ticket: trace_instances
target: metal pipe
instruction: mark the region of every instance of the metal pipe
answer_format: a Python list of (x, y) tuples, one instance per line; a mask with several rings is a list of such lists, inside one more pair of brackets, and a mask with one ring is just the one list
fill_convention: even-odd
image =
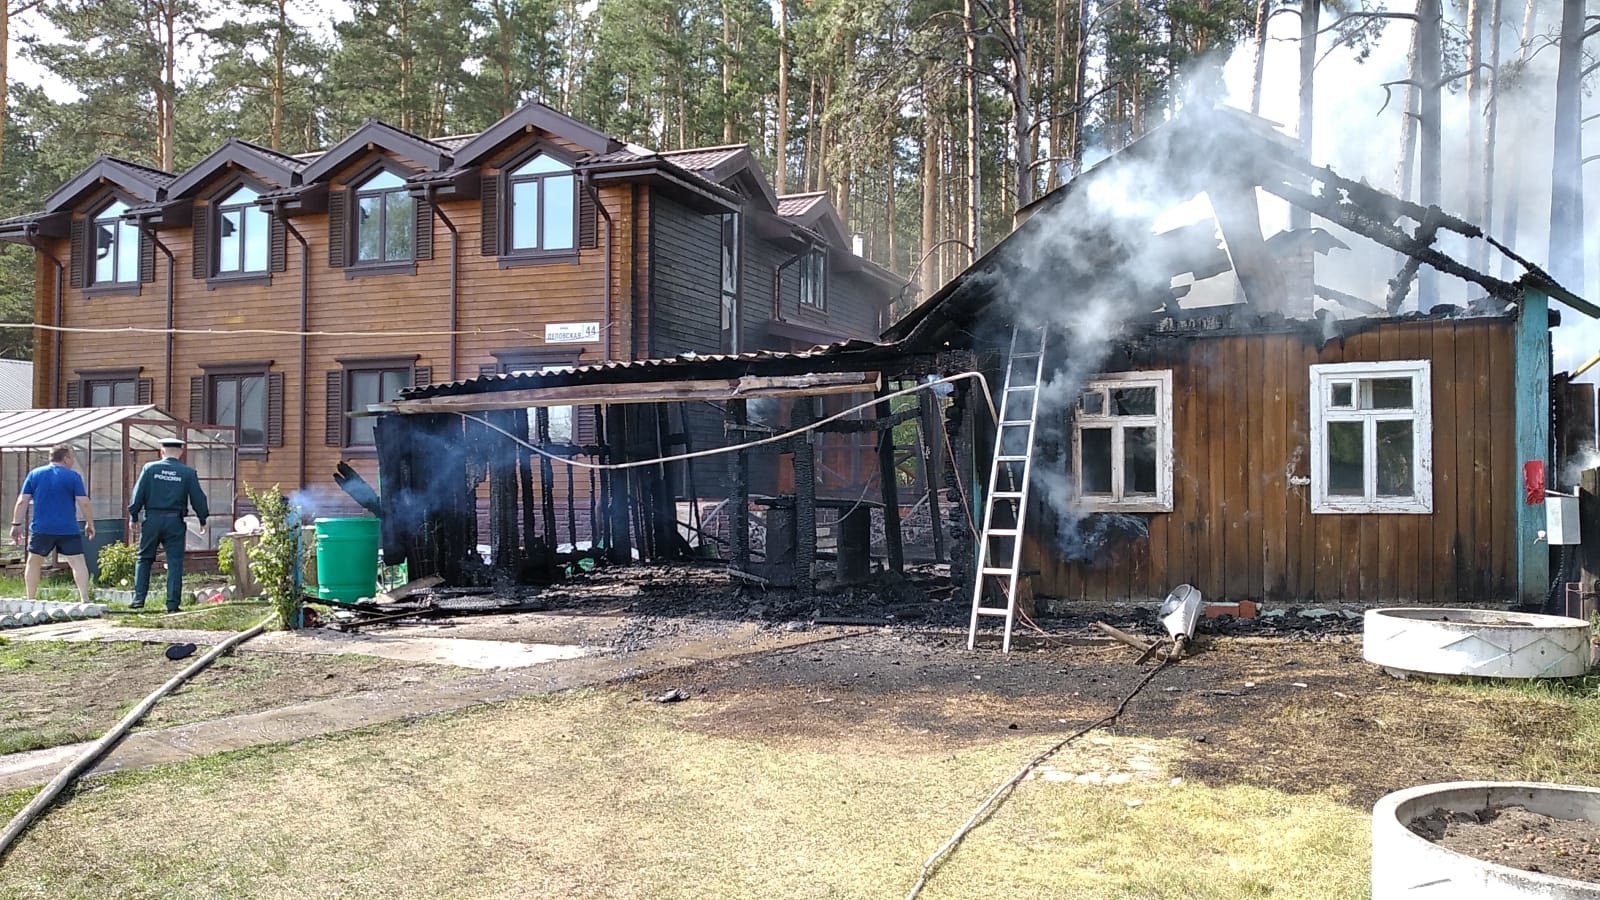
[(450, 234), (449, 314), (449, 320), (448, 381), (455, 381), (458, 376), (458, 357), (457, 336), (459, 313), (459, 236), (458, 229), (437, 203), (437, 185), (428, 185), (425, 189), (425, 198), (434, 214), (445, 226)]
[(309, 327), (309, 274), (311, 267), (308, 241), (289, 221), (280, 204), (275, 204), (274, 213), (283, 223), (287, 234), (293, 237), (299, 245), (302, 252), (302, 264), (300, 274), (299, 319), (299, 391), (298, 428), (299, 432), (298, 451), (298, 481), (303, 488), (307, 483), (308, 466), (307, 447), (310, 439), (307, 433), (308, 420), (309, 370), (308, 335)]
[(601, 200), (600, 194), (594, 185), (592, 172), (584, 172), (583, 185), (594, 203), (600, 216), (604, 218), (606, 224), (604, 253), (603, 284), (604, 311), (602, 330), (602, 363), (611, 361), (611, 346), (614, 317), (612, 309), (612, 294), (613, 274), (612, 247), (614, 222), (612, 217)]
[(157, 236), (155, 230), (146, 224), (141, 229), (148, 228), (149, 237), (155, 247), (165, 256), (167, 263), (165, 294), (166, 298), (166, 326), (164, 360), (165, 370), (164, 404), (163, 409), (171, 415), (173, 405), (175, 322), (175, 258), (173, 253)]
[(792, 256), (780, 263), (774, 270), (774, 286), (772, 306), (772, 321), (777, 322), (785, 321), (782, 314), (781, 307), (782, 298), (781, 293), (783, 270), (794, 263), (805, 258), (814, 252), (814, 248), (807, 248), (806, 250)]
[(1575, 380), (1591, 368), (1600, 363), (1600, 354), (1597, 354), (1584, 363), (1572, 372), (1570, 377)]
[(25, 240), (54, 265), (56, 274), (54, 293), (55, 304), (53, 324), (59, 329), (54, 332), (51, 371), (51, 394), (48, 405), (57, 405), (60, 400), (60, 392), (62, 369), (61, 358), (63, 333), (60, 328), (64, 314), (64, 263), (38, 241), (36, 225), (30, 227)]

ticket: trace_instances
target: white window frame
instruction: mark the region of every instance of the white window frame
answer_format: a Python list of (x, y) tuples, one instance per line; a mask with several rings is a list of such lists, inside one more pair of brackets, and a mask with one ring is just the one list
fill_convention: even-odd
[[(1374, 513), (1431, 514), (1433, 510), (1433, 476), (1431, 394), (1431, 363), (1426, 360), (1386, 361), (1311, 365), (1310, 370), (1310, 417), (1312, 513), (1317, 514), (1369, 514)], [(1385, 497), (1376, 495), (1377, 471), (1376, 424), (1381, 421), (1414, 421), (1413, 462), (1413, 495), (1409, 497)], [(1364, 495), (1329, 495), (1328, 456), (1326, 446), (1327, 423), (1342, 421), (1363, 421), (1363, 461)], [(1353, 408), (1334, 408), (1331, 395), (1336, 385), (1368, 379), (1410, 377), (1413, 381), (1413, 406), (1409, 409), (1362, 409), (1358, 401)]]
[[(1072, 428), (1072, 465), (1074, 484), (1078, 486), (1078, 508), (1087, 512), (1171, 512), (1173, 508), (1173, 457), (1172, 370), (1148, 370), (1097, 375), (1083, 386), (1076, 397), (1096, 390), (1105, 391), (1116, 388), (1153, 387), (1157, 390), (1156, 414), (1152, 416), (1115, 416), (1104, 414), (1086, 414), (1081, 408), (1081, 401), (1075, 401)], [(1157, 429), (1156, 496), (1124, 497), (1124, 429), (1131, 427), (1153, 427)], [(1110, 427), (1112, 431), (1112, 496), (1086, 495), (1082, 492), (1082, 449), (1081, 432), (1084, 427)]]

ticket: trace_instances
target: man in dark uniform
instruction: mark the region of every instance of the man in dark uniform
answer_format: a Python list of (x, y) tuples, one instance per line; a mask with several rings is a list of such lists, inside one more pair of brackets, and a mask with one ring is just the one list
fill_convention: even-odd
[(137, 522), (143, 511), (135, 585), (135, 596), (131, 608), (143, 608), (148, 593), (151, 569), (159, 546), (164, 547), (167, 570), (166, 608), (170, 612), (178, 611), (180, 605), (186, 533), (184, 517), (191, 506), (203, 528), (209, 515), (208, 505), (195, 470), (178, 460), (186, 443), (180, 439), (170, 438), (161, 441), (162, 458), (145, 466), (139, 475), (129, 507), (130, 516)]

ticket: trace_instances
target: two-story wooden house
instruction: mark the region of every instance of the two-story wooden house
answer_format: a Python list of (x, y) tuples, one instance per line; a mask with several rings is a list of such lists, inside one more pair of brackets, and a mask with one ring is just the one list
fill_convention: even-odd
[[(0, 238), (37, 249), (36, 323), (69, 329), (37, 332), (34, 400), (39, 407), (157, 404), (191, 421), (238, 428), (240, 484), (317, 487), (318, 510), (350, 508), (341, 494), (323, 490), (336, 461), (373, 455), (372, 420), (348, 416), (415, 384), (628, 359), (779, 349), (878, 335), (904, 280), (854, 254), (837, 212), (822, 193), (777, 197), (747, 146), (658, 153), (617, 140), (534, 102), (474, 135), (426, 139), (372, 119), (326, 152), (295, 157), (232, 138), (184, 173), (169, 173), (104, 156), (51, 195), (37, 213), (0, 222)], [(583, 443), (590, 416), (561, 409), (550, 412), (550, 435)]]

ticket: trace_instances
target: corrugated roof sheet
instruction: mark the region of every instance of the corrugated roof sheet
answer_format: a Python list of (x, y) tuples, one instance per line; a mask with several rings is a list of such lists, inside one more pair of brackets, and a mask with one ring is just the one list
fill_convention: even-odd
[(843, 353), (875, 350), (892, 351), (895, 345), (865, 340), (849, 340), (796, 351), (765, 350), (735, 354), (684, 354), (672, 357), (602, 363), (554, 368), (541, 373), (489, 375), (409, 389), (400, 392), (403, 400), (434, 396), (543, 387), (572, 377), (603, 373), (623, 375), (660, 375), (664, 377), (691, 372), (695, 369), (713, 365), (809, 360)]
[(783, 195), (778, 198), (777, 213), (780, 217), (788, 218), (802, 215), (806, 213), (820, 201), (826, 197), (826, 192), (818, 192)]
[[(114, 440), (121, 442), (123, 424), (129, 425), (129, 443), (135, 450), (158, 450), (160, 439), (179, 436), (184, 422), (152, 405), (141, 406), (38, 409), (0, 409), (0, 450), (21, 450), (48, 447), (60, 443), (76, 443), (103, 429), (113, 429)], [(230, 447), (233, 439), (227, 432), (208, 433), (191, 428), (186, 437), (191, 447)], [(139, 420), (138, 425), (127, 420)]]
[(33, 385), (33, 362), (26, 360), (0, 359), (0, 409), (24, 409), (33, 407), (32, 391)]

